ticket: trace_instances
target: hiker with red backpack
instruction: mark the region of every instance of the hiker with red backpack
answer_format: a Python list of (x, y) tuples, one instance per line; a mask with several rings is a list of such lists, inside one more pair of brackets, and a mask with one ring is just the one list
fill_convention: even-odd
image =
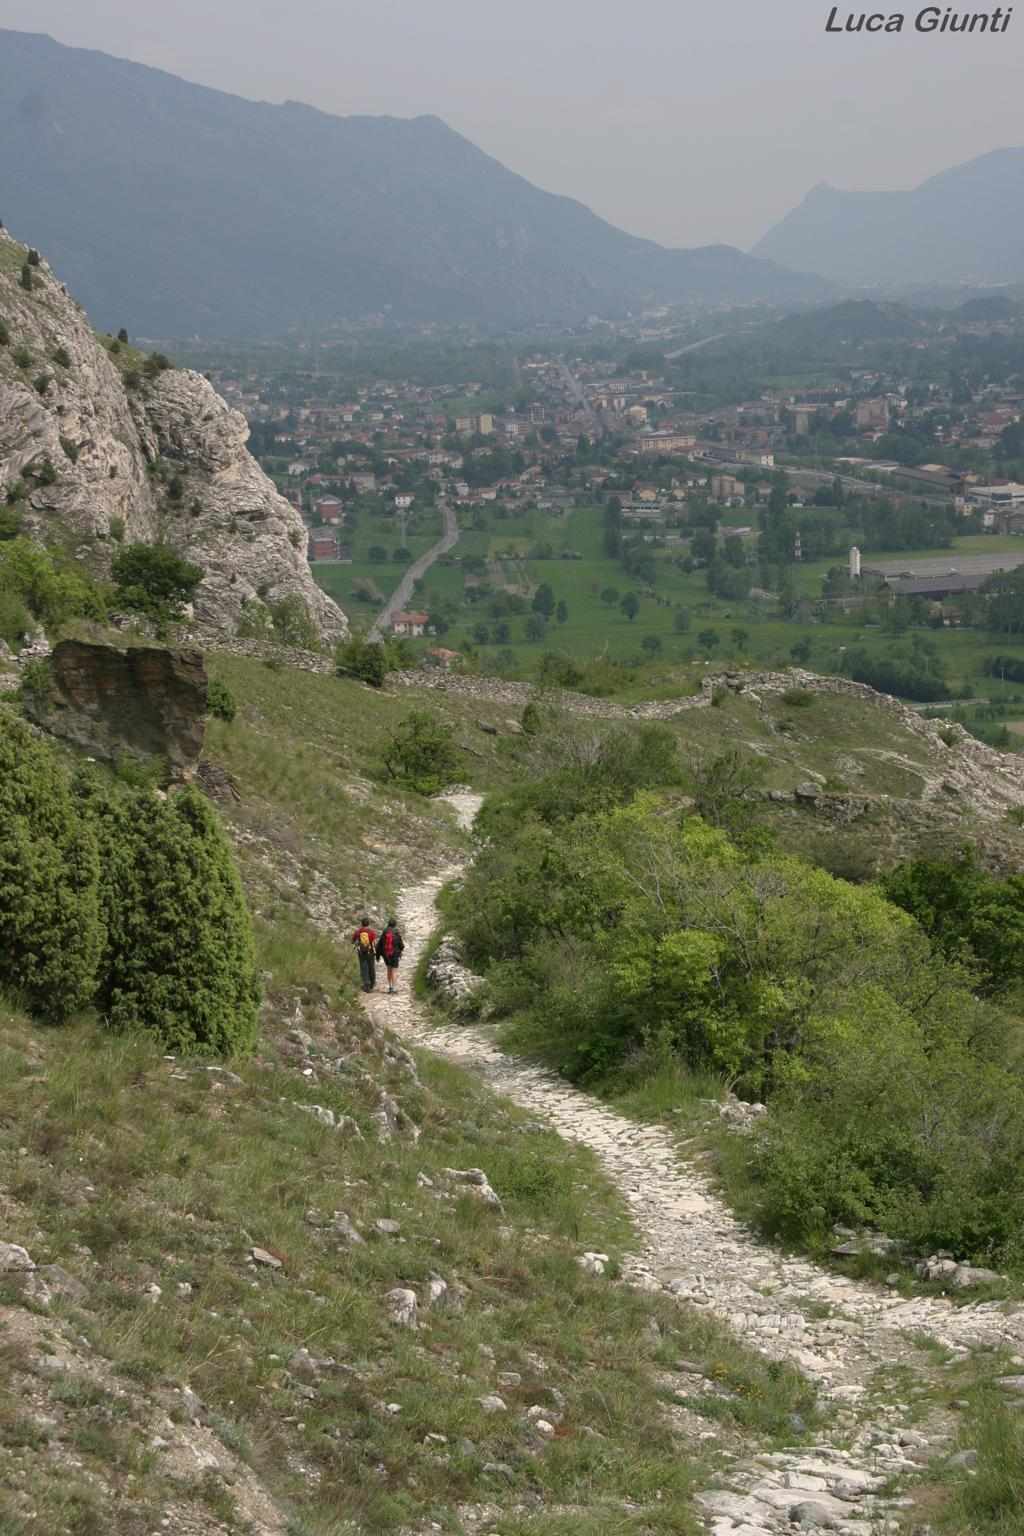
[(377, 958), (383, 962), (386, 968), (388, 987), (388, 992), (393, 995), (397, 990), (396, 984), (399, 964), (404, 948), (404, 941), (396, 923), (396, 919), (392, 917), (388, 921), (387, 926), (377, 942), (376, 951)]
[(375, 953), (377, 942), (377, 933), (370, 925), (368, 916), (363, 916), (359, 926), (352, 934), (351, 941), (357, 953), (363, 991), (368, 993), (374, 990), (376, 985)]

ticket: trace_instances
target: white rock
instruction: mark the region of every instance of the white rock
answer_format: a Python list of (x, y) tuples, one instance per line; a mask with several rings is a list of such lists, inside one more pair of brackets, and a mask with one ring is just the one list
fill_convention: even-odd
[(398, 1287), (390, 1291), (385, 1298), (391, 1320), (395, 1325), (413, 1329), (417, 1327), (418, 1300), (415, 1292), (410, 1289)]
[(0, 1242), (0, 1273), (21, 1273), (34, 1271), (37, 1267), (25, 1248), (17, 1244)]

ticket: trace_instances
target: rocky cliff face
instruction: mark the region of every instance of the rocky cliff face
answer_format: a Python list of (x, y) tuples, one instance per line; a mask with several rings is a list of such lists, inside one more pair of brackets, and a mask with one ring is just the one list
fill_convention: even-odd
[(306, 531), (298, 512), (279, 494), (246, 449), (248, 425), (198, 373), (162, 367), (127, 345), (112, 346), (94, 333), (85, 314), (43, 262), (26, 268), (28, 251), (0, 229), (0, 498), (21, 483), (24, 530), (49, 544), (60, 544), (96, 572), (107, 568), (119, 542), (166, 542), (206, 572), (195, 602), (197, 620), (228, 632), (236, 630), (243, 604), (299, 595), (323, 638), (338, 638), (348, 630), (345, 616), (314, 583), (306, 559)]

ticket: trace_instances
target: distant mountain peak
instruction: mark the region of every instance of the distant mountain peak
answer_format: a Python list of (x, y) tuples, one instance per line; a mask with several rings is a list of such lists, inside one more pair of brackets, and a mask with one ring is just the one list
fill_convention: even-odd
[(981, 282), (1010, 282), (1024, 279), (1024, 149), (1003, 146), (939, 172), (907, 191), (842, 191), (822, 181), (754, 246), (751, 254), (820, 273), (838, 284), (874, 287)]

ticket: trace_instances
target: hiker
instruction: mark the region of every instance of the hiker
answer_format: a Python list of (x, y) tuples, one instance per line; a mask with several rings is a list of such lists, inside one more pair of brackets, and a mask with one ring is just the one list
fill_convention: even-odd
[(377, 941), (376, 931), (371, 927), (369, 918), (364, 915), (361, 920), (360, 925), (352, 934), (351, 941), (357, 952), (363, 991), (367, 993), (374, 990), (376, 983), (375, 948)]
[(404, 948), (404, 942), (395, 918), (391, 916), (376, 945), (376, 957), (385, 964), (389, 994), (394, 994), (397, 990), (396, 984), (399, 964)]

